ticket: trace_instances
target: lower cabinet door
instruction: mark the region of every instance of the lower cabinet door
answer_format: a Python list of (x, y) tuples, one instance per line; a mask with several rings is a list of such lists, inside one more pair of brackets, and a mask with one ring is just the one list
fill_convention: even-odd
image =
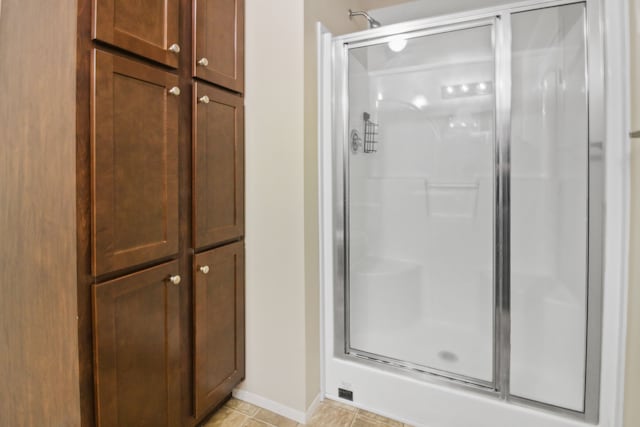
[(196, 255), (194, 269), (194, 332), (195, 336), (194, 363), (194, 380), (195, 416), (200, 417), (213, 407), (221, 402), (244, 377), (245, 368), (244, 307), (244, 251), (243, 242), (238, 242)]
[(115, 426), (179, 426), (180, 407), (179, 358), (179, 289), (178, 262), (172, 262), (94, 286), (93, 290), (96, 403), (97, 422), (100, 427)]

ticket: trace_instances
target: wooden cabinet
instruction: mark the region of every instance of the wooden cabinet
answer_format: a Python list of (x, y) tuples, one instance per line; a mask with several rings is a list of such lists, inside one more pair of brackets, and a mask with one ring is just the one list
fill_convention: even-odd
[(127, 0), (93, 0), (93, 6), (95, 26), (93, 28), (93, 38), (110, 44), (136, 54), (170, 66), (174, 68), (178, 66), (178, 55), (181, 49), (178, 39), (179, 12), (178, 7), (179, 0), (139, 0), (135, 1)]
[(179, 397), (180, 393), (179, 370), (180, 351), (179, 347), (178, 288), (170, 279), (177, 281), (178, 262), (172, 262), (98, 285), (93, 288), (96, 399), (96, 413), (99, 427), (118, 426), (179, 426)]
[(243, 92), (244, 88), (244, 0), (195, 0), (194, 24), (195, 56), (193, 63), (193, 74), (197, 77), (238, 92)]
[(241, 237), (244, 231), (244, 121), (243, 98), (205, 84), (196, 83), (194, 87), (194, 118), (193, 155), (194, 191), (193, 202), (194, 220), (193, 229), (194, 247), (199, 248), (209, 246)]
[(196, 418), (201, 416), (224, 400), (244, 376), (244, 355), (245, 351), (244, 334), (244, 242), (237, 242), (195, 256), (194, 271), (194, 310), (193, 314), (194, 334), (194, 403)]
[(94, 86), (92, 104), (92, 132), (93, 252), (93, 269), (95, 276), (141, 264), (178, 253), (178, 99), (170, 91), (176, 92), (178, 79), (171, 73), (118, 56), (95, 50)]
[[(77, 106), (76, 153), (78, 344), (82, 427), (138, 426), (195, 427), (201, 423), (244, 377), (244, 120), (242, 90), (243, 59), (243, 5), (242, 1), (156, 0), (78, 0)], [(194, 77), (196, 19), (199, 23), (198, 40), (210, 62)], [(179, 56), (168, 48), (181, 39)], [(198, 267), (209, 265), (208, 275)], [(179, 285), (171, 282), (180, 274)]]

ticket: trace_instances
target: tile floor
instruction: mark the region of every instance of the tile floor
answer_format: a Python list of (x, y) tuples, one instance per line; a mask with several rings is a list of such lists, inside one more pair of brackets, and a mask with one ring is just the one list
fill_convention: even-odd
[[(208, 420), (202, 425), (206, 427), (298, 427), (303, 425), (267, 410), (240, 400), (232, 398)], [(355, 408), (335, 401), (325, 400), (319, 404), (310, 421), (306, 426), (315, 427), (411, 427), (400, 422), (395, 421), (370, 412)]]

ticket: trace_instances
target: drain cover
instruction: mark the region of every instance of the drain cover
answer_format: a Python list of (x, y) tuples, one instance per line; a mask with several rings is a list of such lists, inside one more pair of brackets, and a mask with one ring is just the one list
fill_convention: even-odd
[(447, 362), (456, 362), (459, 360), (458, 356), (454, 353), (450, 351), (443, 350), (438, 353), (438, 357)]

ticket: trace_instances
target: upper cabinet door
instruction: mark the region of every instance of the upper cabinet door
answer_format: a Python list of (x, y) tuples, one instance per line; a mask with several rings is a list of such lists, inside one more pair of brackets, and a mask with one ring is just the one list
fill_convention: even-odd
[(95, 377), (97, 422), (99, 427), (135, 426), (139, 427), (178, 426), (180, 415), (180, 364), (179, 289), (178, 262), (174, 261), (93, 287)]
[(195, 104), (194, 122), (194, 148), (193, 152), (194, 186), (193, 206), (194, 212), (194, 244), (197, 249), (231, 240), (242, 236), (244, 232), (244, 132), (243, 98), (204, 84), (196, 83), (194, 100)]
[(179, 19), (178, 0), (93, 0), (94, 21), (93, 38), (102, 41), (175, 68), (178, 66), (178, 56), (180, 49), (178, 38), (178, 25)]
[(244, 86), (244, 0), (196, 0), (194, 35), (195, 42), (194, 75), (200, 78), (238, 92), (243, 92)]
[(91, 107), (92, 207), (93, 273), (99, 275), (171, 256), (178, 252), (178, 79), (173, 74), (126, 59), (95, 50)]

